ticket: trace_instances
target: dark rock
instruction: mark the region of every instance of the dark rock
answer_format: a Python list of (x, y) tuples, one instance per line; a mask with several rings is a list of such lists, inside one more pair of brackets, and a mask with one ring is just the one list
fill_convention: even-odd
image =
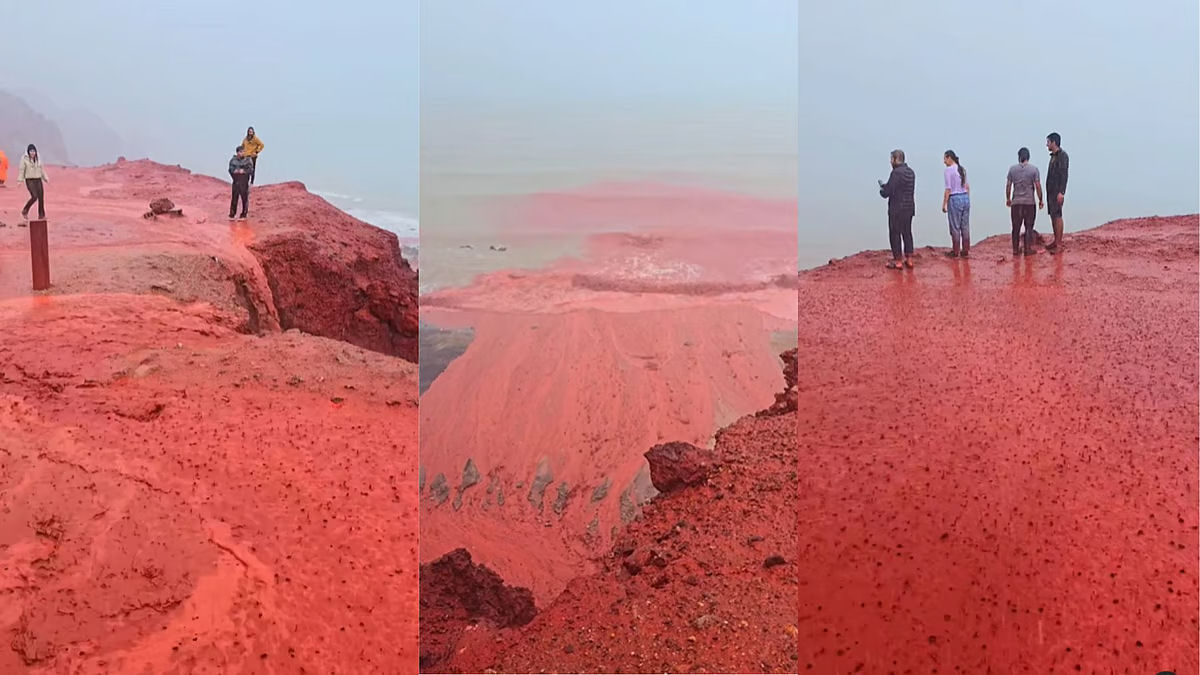
[(170, 199), (164, 198), (159, 198), (149, 202), (150, 211), (157, 215), (165, 214), (175, 209), (175, 204)]
[(556, 498), (552, 508), (557, 515), (562, 515), (566, 508), (570, 497), (570, 489), (566, 482), (560, 482), (558, 486)]
[(515, 627), (527, 624), (535, 617), (536, 611), (533, 595), (529, 589), (506, 585), (498, 574), (483, 565), (474, 563), (468, 551), (460, 548), (445, 555), (431, 563), (420, 566), (420, 599), (422, 612), (432, 609), (431, 605), (438, 605), (440, 610), (448, 606), (461, 608), (471, 620), (485, 620), (499, 628)]
[(611, 478), (606, 477), (603, 483), (595, 488), (594, 488), (591, 499), (593, 503), (603, 500), (607, 495), (611, 487)]
[(785, 390), (775, 395), (775, 402), (767, 409), (758, 413), (758, 416), (775, 416), (797, 411), (798, 407), (798, 349), (790, 349), (779, 356), (784, 363)]
[(540, 460), (534, 479), (531, 484), (527, 499), (531, 505), (540, 513), (543, 509), (543, 500), (546, 487), (553, 481), (553, 473), (546, 458)]
[(684, 487), (704, 483), (716, 466), (716, 459), (712, 451), (684, 442), (672, 442), (654, 446), (644, 454), (649, 464), (651, 482), (661, 493), (669, 493)]
[(469, 458), (464, 467), (462, 474), (462, 480), (460, 490), (464, 490), (477, 484), (480, 480), (480, 474), (473, 460)]
[(769, 569), (773, 567), (786, 564), (786, 559), (780, 555), (771, 555), (764, 560), (763, 567)]
[(434, 478), (430, 486), (429, 495), (436, 505), (440, 505), (446, 502), (449, 498), (450, 490), (444, 474), (438, 473)]

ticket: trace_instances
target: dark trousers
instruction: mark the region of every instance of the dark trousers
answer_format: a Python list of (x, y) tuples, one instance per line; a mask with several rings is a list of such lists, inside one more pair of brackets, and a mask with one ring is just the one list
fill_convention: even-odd
[(889, 238), (893, 259), (899, 260), (903, 257), (911, 257), (913, 253), (912, 214), (902, 214), (888, 213)]
[(28, 191), (31, 197), (22, 210), (22, 215), (27, 216), (29, 211), (36, 201), (38, 207), (38, 219), (45, 219), (44, 196), (44, 187), (41, 178), (31, 178), (25, 180)]
[(254, 184), (255, 180), (256, 166), (257, 160), (257, 156), (251, 157), (252, 165), (249, 181), (250, 184)]
[(248, 209), (249, 182), (244, 178), (240, 180), (236, 178), (233, 183), (231, 203), (229, 213), (229, 217), (235, 217), (237, 206), (240, 197), (242, 203), (241, 216), (246, 217)]
[(1022, 226), (1024, 227), (1024, 249), (1031, 250), (1034, 242), (1033, 238), (1034, 224), (1037, 209), (1035, 204), (1013, 204), (1011, 208), (1012, 244), (1014, 252), (1020, 250), (1022, 245), (1022, 238), (1021, 234)]

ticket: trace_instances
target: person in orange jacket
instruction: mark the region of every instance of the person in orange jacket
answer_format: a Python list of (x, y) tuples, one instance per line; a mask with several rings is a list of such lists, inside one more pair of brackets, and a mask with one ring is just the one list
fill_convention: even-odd
[(6, 187), (8, 168), (8, 160), (3, 150), (0, 150), (0, 188)]
[(249, 127), (246, 135), (241, 144), (244, 150), (244, 155), (251, 160), (252, 167), (249, 180), (250, 184), (254, 184), (255, 173), (258, 154), (262, 152), (264, 145), (260, 138), (257, 136), (253, 127)]

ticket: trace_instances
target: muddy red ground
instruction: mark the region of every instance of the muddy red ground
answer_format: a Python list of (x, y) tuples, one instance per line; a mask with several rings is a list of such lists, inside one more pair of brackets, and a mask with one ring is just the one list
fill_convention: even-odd
[[(494, 620), (448, 611), (445, 604), (425, 614), (424, 591), (431, 565), (422, 565), (422, 653), (434, 646), (440, 649), (425, 667), (428, 672), (794, 672), (797, 661), (794, 597), (796, 592), (795, 525), (796, 491), (795, 410), (784, 407), (771, 416), (746, 416), (721, 432), (714, 450), (722, 466), (705, 484), (659, 495), (646, 507), (641, 518), (622, 531), (613, 550), (599, 561), (599, 572), (576, 579), (527, 625), (497, 631)], [(437, 645), (426, 645), (425, 635), (437, 633)]]
[(915, 272), (885, 270), (886, 254), (863, 254), (802, 274), (799, 313), (806, 328), (800, 332), (799, 672), (821, 673), (1158, 673), (1197, 673), (1197, 597), (1198, 217), (1119, 221), (1068, 237), (1064, 254), (1011, 259), (1007, 236), (973, 247), (971, 261), (951, 261), (930, 250), (919, 251)]
[[(338, 672), (413, 672), (416, 668), (416, 371), (407, 361), (339, 341), (275, 329), (265, 321), (292, 306), (275, 292), (248, 244), (277, 236), (268, 204), (315, 227), (322, 212), (298, 186), (263, 187), (262, 231), (255, 222), (234, 226), (205, 217), (224, 208), (207, 202), (209, 180), (155, 165), (56, 172), (51, 212), (52, 292), (32, 296), (27, 289), (27, 233), (5, 214), (0, 236), (0, 488), (0, 673)], [(129, 170), (162, 187), (185, 208), (185, 219), (141, 220), (140, 188), (119, 179)], [(363, 223), (353, 227), (333, 216), (332, 229), (367, 240), (377, 235)], [(346, 262), (332, 251), (323, 263), (295, 257), (296, 271)], [(358, 280), (328, 279), (329, 306)], [(261, 308), (259, 335), (247, 335), (251, 305)], [(391, 328), (340, 335), (362, 342)]]

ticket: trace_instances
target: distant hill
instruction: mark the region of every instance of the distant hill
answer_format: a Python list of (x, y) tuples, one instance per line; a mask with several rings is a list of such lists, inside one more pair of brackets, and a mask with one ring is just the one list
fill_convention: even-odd
[(15, 87), (7, 89), (9, 93), (22, 99), (37, 112), (55, 122), (60, 130), (72, 162), (82, 166), (97, 166), (113, 162), (119, 156), (133, 157), (142, 155), (135, 149), (131, 149), (129, 143), (103, 119), (92, 111), (82, 107), (63, 106), (47, 95), (33, 89)]
[(7, 92), (0, 91), (0, 146), (14, 163), (24, 152), (30, 142), (36, 145), (43, 160), (48, 163), (61, 164), (70, 164), (71, 160), (62, 132), (55, 122), (32, 108), (25, 100)]

